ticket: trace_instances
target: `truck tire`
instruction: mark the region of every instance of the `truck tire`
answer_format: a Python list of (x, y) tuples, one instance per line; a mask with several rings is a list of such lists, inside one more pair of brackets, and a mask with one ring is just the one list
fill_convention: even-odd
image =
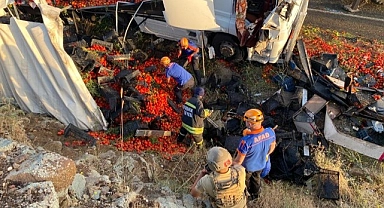
[(239, 45), (238, 41), (235, 40), (235, 38), (229, 35), (225, 34), (218, 34), (216, 35), (215, 35), (212, 41), (212, 46), (214, 47), (216, 56), (225, 60), (233, 62), (239, 62), (243, 60), (244, 60), (244, 56), (245, 52)]

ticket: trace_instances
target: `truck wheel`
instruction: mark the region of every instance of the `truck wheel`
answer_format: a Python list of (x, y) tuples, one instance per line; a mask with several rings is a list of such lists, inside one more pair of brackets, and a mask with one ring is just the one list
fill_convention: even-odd
[(244, 51), (234, 39), (234, 38), (228, 35), (222, 34), (219, 34), (215, 35), (212, 41), (212, 46), (214, 47), (215, 51), (217, 57), (222, 58), (229, 61), (235, 62), (239, 62), (243, 60), (244, 60), (244, 56), (245, 52)]

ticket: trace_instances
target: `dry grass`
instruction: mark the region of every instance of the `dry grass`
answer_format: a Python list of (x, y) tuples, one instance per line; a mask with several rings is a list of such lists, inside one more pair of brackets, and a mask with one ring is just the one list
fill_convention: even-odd
[(13, 104), (12, 105), (12, 100), (6, 99), (2, 99), (0, 102), (0, 137), (12, 139), (22, 143), (26, 144), (30, 143), (28, 141), (27, 135), (25, 131), (23, 123), (25, 122), (29, 122), (28, 118), (25, 115), (24, 111), (20, 110), (18, 107)]
[(311, 196), (310, 190), (306, 189), (306, 187), (298, 187), (289, 183), (281, 181), (277, 181), (272, 184), (274, 185), (269, 185), (263, 184), (262, 193), (260, 198), (257, 202), (257, 207), (272, 208), (287, 208), (306, 207), (310, 208), (315, 207), (322, 207), (317, 205), (316, 201), (313, 196)]
[(245, 63), (241, 68), (242, 77), (246, 90), (247, 88), (249, 99), (253, 102), (258, 103), (268, 98), (276, 92), (279, 88), (275, 83), (274, 84), (268, 74), (265, 74), (264, 67), (271, 67), (274, 71), (270, 74), (277, 74), (281, 70), (277, 67), (265, 66), (260, 66), (249, 63)]
[(160, 187), (167, 186), (173, 191), (179, 193), (189, 193), (191, 185), (192, 185), (199, 174), (202, 168), (205, 164), (207, 149), (196, 150), (193, 146), (187, 153), (183, 154), (176, 155), (169, 161), (162, 162), (162, 164), (166, 164), (161, 168), (165, 171), (154, 172), (154, 180), (156, 184)]
[[(316, 152), (314, 158), (319, 167), (329, 170), (339, 171), (340, 175), (339, 179), (340, 195), (340, 200), (322, 200), (317, 197), (317, 177), (315, 176), (308, 180), (306, 186), (300, 186), (284, 181), (274, 181), (269, 185), (263, 183), (261, 196), (257, 202), (251, 205), (251, 207), (276, 208), (297, 208), (306, 207), (310, 208), (325, 207), (329, 208), (334, 207), (379, 208), (384, 207), (384, 164), (381, 164), (374, 160), (361, 155), (357, 153), (338, 146), (334, 146), (328, 152)], [(352, 175), (349, 171), (349, 167), (352, 162), (359, 167), (361, 175), (356, 174)]]
[(356, 207), (384, 207), (384, 165), (376, 160), (336, 145), (332, 145), (330, 151), (316, 154), (315, 158), (318, 165), (323, 168), (340, 171), (340, 193), (342, 201), (349, 206)]

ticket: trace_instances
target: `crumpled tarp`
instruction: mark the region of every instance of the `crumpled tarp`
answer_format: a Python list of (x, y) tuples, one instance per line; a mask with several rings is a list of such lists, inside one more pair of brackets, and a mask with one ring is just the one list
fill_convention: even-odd
[[(59, 16), (61, 11), (59, 8), (53, 7), (43, 3), (36, 3), (40, 10), (43, 17), (44, 24), (19, 20), (13, 17), (10, 20), (10, 24), (0, 24), (0, 98), (13, 98), (22, 109), (28, 112), (51, 115), (67, 126), (70, 123), (84, 130), (93, 130), (91, 131), (106, 129), (107, 123), (101, 111), (86, 87), (74, 63), (63, 47), (63, 26)], [(3, 6), (7, 4), (2, 2), (0, 5)]]

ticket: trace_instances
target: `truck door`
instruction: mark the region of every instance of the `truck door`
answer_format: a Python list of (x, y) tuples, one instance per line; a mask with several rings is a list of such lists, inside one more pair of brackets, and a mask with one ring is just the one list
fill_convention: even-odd
[(191, 39), (197, 42), (197, 38), (200, 33), (199, 31), (190, 30), (179, 28), (173, 27), (169, 25), (164, 21), (161, 20), (137, 16), (137, 17), (134, 18), (136, 22), (139, 26), (140, 30), (145, 33), (152, 34), (160, 38), (176, 41), (180, 40), (182, 37), (186, 37)]

